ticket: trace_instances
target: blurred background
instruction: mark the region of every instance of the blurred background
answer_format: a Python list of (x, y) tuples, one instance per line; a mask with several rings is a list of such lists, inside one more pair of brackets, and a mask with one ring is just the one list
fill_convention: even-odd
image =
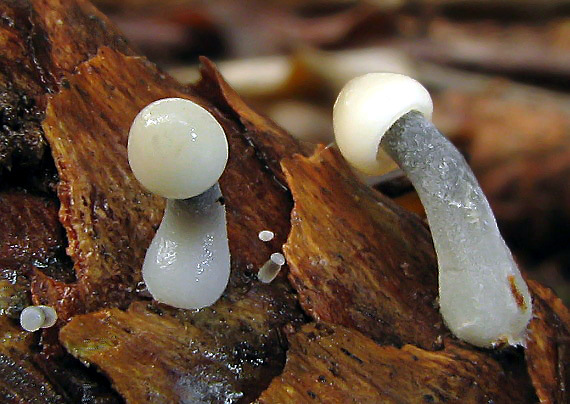
[[(570, 0), (379, 0), (360, 1), (342, 0), (220, 0), (204, 1), (182, 0), (95, 0), (96, 4), (116, 23), (137, 50), (181, 81), (189, 83), (198, 78), (198, 55), (204, 55), (214, 60), (230, 84), (253, 106), (308, 144), (332, 142), (331, 110), (338, 91), (350, 78), (372, 71), (403, 72), (421, 81), (431, 92), (435, 102), (434, 122), (462, 151), (472, 166), (495, 211), (502, 232), (527, 275), (549, 285), (570, 305)], [(400, 172), (396, 171), (368, 181), (408, 209), (423, 215), (421, 206), (410, 185)]]

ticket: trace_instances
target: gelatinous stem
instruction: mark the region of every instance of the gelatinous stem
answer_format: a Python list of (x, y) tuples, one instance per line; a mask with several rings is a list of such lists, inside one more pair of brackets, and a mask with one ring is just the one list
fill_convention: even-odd
[(489, 346), (500, 342), (523, 343), (525, 329), (531, 315), (531, 299), (526, 285), (509, 250), (500, 234), (491, 208), (472, 171), (459, 151), (421, 113), (412, 111), (400, 118), (386, 133), (381, 142), (381, 146), (402, 168), (414, 186), (426, 211), (438, 259), (439, 269), (439, 301), (441, 313), (451, 331), (460, 338), (479, 346)]
[(259, 280), (264, 283), (269, 283), (275, 279), (279, 273), (282, 267), (285, 263), (285, 257), (280, 253), (273, 253), (270, 258), (259, 270), (257, 275)]
[(230, 255), (227, 234), (225, 209), (220, 200), (222, 196), (219, 185), (217, 184), (200, 195), (184, 200), (169, 199), (162, 222), (146, 254), (142, 272), (148, 290), (156, 300), (178, 308), (195, 309), (211, 305), (221, 296), (228, 282), (230, 271)]

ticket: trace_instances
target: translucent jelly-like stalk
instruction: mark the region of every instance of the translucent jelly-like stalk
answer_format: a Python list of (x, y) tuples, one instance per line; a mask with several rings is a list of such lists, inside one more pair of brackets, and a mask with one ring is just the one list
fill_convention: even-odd
[(230, 271), (230, 255), (227, 235), (225, 207), (218, 201), (222, 195), (218, 183), (200, 195), (184, 200), (169, 199), (162, 222), (146, 254), (142, 272), (148, 290), (156, 300), (178, 308), (197, 309), (211, 305), (221, 296), (228, 282)]
[(523, 344), (526, 327), (531, 317), (531, 300), (528, 289), (509, 250), (500, 234), (491, 208), (472, 171), (459, 151), (420, 112), (412, 111), (400, 118), (386, 133), (382, 139), (381, 146), (398, 164), (412, 182), (426, 211), (438, 259), (439, 269), (439, 300), (440, 310), (447, 325), (456, 336), (477, 346), (488, 347), (500, 343)]

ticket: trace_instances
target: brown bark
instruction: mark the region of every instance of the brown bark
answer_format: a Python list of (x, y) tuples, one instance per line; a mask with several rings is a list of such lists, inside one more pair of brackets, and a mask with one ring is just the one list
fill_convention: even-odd
[(529, 338), (527, 348), (525, 353), (529, 374), (536, 389), (536, 393), (541, 403), (565, 403), (569, 401), (570, 397), (567, 387), (570, 382), (570, 313), (559, 298), (557, 298), (553, 292), (534, 281), (529, 281), (529, 285), (533, 295), (533, 302), (534, 306), (533, 313), (534, 317), (529, 326)]
[(442, 319), (436, 307), (437, 291), (437, 266), (431, 238), (425, 225), (418, 217), (405, 211), (389, 199), (371, 189), (358, 180), (335, 149), (320, 149), (309, 159), (299, 156), (283, 162), (289, 185), (295, 200), (295, 207), (292, 216), (293, 227), (284, 251), (291, 267), (290, 280), (299, 293), (301, 305), (315, 319), (352, 327), (379, 342), (399, 345), (410, 343), (429, 349), (436, 347), (445, 332)]
[[(438, 402), (459, 403), (472, 402), (519, 403), (530, 402), (527, 391), (516, 386), (521, 384), (501, 368), (500, 362), (481, 353), (451, 344), (444, 351), (430, 352), (412, 345), (406, 345), (401, 348), (379, 345), (355, 330), (323, 323), (307, 324), (298, 332), (289, 337), (291, 345), (285, 370), (259, 398), (258, 403), (308, 403), (312, 402), (333, 403), (423, 403)], [(486, 377), (492, 374), (497, 376)]]

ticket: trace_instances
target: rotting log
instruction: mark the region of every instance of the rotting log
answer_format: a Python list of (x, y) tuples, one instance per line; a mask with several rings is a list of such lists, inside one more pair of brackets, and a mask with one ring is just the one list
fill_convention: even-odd
[[(286, 356), (295, 368), (299, 355), (318, 368), (317, 345), (303, 351), (302, 335), (312, 328), (338, 334), (338, 350), (327, 351), (332, 363), (367, 361), (356, 340), (374, 352), (391, 352), (395, 358), (389, 365), (406, 374), (409, 384), (390, 385), (390, 393), (408, 397), (410, 386), (421, 385), (424, 400), (453, 397), (462, 402), (476, 402), (482, 397), (502, 402), (532, 402), (537, 398), (563, 400), (568, 317), (558, 301), (540, 288), (532, 289), (541, 298), (539, 323), (532, 325), (534, 343), (524, 351), (481, 351), (454, 339), (445, 329), (436, 310), (435, 258), (425, 224), (356, 180), (338, 154), (330, 149), (305, 158), (301, 147), (283, 131), (251, 109), (226, 84), (210, 62), (203, 60), (202, 81), (192, 88), (182, 86), (134, 53), (105, 17), (83, 0), (0, 2), (2, 48), (0, 85), (4, 111), (3, 144), (11, 144), (1, 159), (3, 169), (2, 196), (13, 205), (0, 211), (7, 223), (15, 223), (17, 209), (30, 207), (17, 217), (23, 224), (8, 230), (15, 241), (1, 251), (0, 262), (5, 278), (1, 299), (0, 373), (5, 375), (0, 388), (2, 402), (132, 402), (247, 402), (273, 394), (280, 380), (287, 381)], [(193, 99), (212, 112), (227, 132), (231, 157), (220, 183), (225, 198), (232, 265), (230, 284), (221, 299), (212, 307), (195, 311), (173, 309), (152, 301), (137, 289), (142, 258), (160, 218), (163, 202), (137, 186), (126, 161), (126, 135), (133, 115), (146, 103), (168, 95)], [(55, 305), (61, 319), (55, 328), (43, 331), (41, 340), (20, 330), (13, 318), (21, 307), (32, 302)], [(358, 385), (360, 397), (381, 397), (389, 392), (365, 374), (348, 369), (354, 384), (336, 384), (332, 395), (340, 400)], [(272, 284), (261, 284), (254, 275), (271, 253), (279, 249), (289, 236), (287, 253), (290, 263)], [(298, 394), (299, 402), (319, 399), (320, 391), (294, 391), (305, 384), (285, 388)], [(363, 310), (367, 296), (384, 296), (385, 307)], [(277, 234), (270, 244), (259, 241), (256, 234), (266, 228)], [(322, 306), (346, 311), (339, 317), (330, 316), (324, 324)], [(335, 265), (332, 248), (356, 259)], [(427, 357), (410, 373), (410, 351)], [(342, 220), (341, 201), (350, 202), (351, 212)], [(471, 381), (469, 386), (445, 382), (459, 377)], [(309, 252), (324, 270), (314, 274)], [(319, 377), (311, 368), (303, 368), (303, 378)], [(308, 175), (306, 195), (296, 181)], [(293, 198), (295, 201), (294, 232), (290, 235)], [(335, 291), (342, 289), (342, 304), (335, 303)], [(540, 359), (539, 373), (526, 368)], [(372, 243), (365, 235), (378, 236), (383, 245)], [(329, 228), (321, 233), (319, 215)], [(350, 282), (345, 278), (352, 272), (359, 275)], [(358, 240), (358, 245), (341, 242), (346, 239)], [(421, 326), (414, 335), (414, 319)], [(297, 242), (305, 237), (311, 245)], [(503, 380), (510, 389), (500, 389)]]

